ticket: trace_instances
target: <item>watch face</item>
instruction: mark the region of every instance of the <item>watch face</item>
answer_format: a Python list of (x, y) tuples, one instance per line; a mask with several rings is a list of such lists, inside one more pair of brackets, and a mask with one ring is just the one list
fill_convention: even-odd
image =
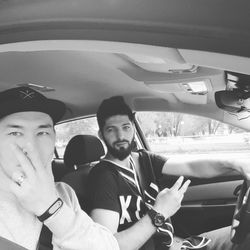
[(154, 224), (157, 228), (158, 227), (163, 225), (165, 221), (165, 217), (161, 214), (157, 213), (155, 216), (154, 220)]

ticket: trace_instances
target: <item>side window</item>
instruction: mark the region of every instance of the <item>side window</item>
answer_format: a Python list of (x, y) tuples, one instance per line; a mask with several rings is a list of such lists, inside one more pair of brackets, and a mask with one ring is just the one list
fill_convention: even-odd
[(156, 153), (162, 154), (168, 157), (181, 155), (180, 156), (186, 155), (189, 156), (193, 155), (216, 154), (250, 154), (250, 133), (236, 127), (218, 122), (212, 119), (179, 113), (161, 112), (137, 112), (137, 119), (149, 145), (151, 150)]
[(56, 125), (55, 128), (57, 137), (56, 142), (56, 147), (59, 157), (59, 158), (63, 158), (64, 153), (66, 145), (73, 136), (80, 134), (88, 134), (98, 136), (98, 126), (96, 117), (89, 117), (81, 119), (67, 122)]

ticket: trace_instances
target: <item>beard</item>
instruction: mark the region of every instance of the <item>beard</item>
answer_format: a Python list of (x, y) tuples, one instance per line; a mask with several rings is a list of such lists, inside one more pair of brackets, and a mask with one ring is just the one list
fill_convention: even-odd
[[(132, 150), (132, 143), (134, 139), (134, 137), (131, 142), (130, 142), (126, 140), (117, 141), (110, 145), (104, 140), (107, 148), (108, 152), (109, 153), (115, 158), (119, 159), (121, 161), (128, 157), (131, 154)], [(116, 148), (116, 144), (119, 143), (127, 143), (127, 146), (122, 146), (118, 148)]]

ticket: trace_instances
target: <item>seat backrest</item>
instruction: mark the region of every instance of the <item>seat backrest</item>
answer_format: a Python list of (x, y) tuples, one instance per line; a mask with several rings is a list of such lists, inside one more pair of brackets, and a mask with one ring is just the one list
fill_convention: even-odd
[(71, 139), (66, 147), (64, 155), (64, 162), (66, 167), (70, 169), (71, 172), (66, 175), (60, 180), (70, 185), (75, 191), (82, 209), (86, 211), (87, 206), (87, 202), (86, 200), (87, 196), (86, 192), (87, 186), (87, 178), (89, 173), (92, 168), (100, 159), (105, 153), (104, 148), (101, 141), (96, 136), (90, 135), (77, 135)]
[(65, 167), (64, 161), (63, 159), (59, 159), (55, 158), (54, 160), (53, 158), (52, 165), (52, 169), (54, 177), (54, 179), (56, 182), (61, 181), (62, 177), (68, 173), (69, 171), (69, 169)]

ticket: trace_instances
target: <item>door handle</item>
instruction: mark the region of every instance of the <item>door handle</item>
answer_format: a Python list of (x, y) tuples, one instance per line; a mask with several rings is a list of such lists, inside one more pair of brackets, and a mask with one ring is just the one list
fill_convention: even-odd
[(238, 185), (235, 189), (233, 193), (235, 196), (238, 196), (240, 192), (242, 185), (241, 183), (240, 185)]

